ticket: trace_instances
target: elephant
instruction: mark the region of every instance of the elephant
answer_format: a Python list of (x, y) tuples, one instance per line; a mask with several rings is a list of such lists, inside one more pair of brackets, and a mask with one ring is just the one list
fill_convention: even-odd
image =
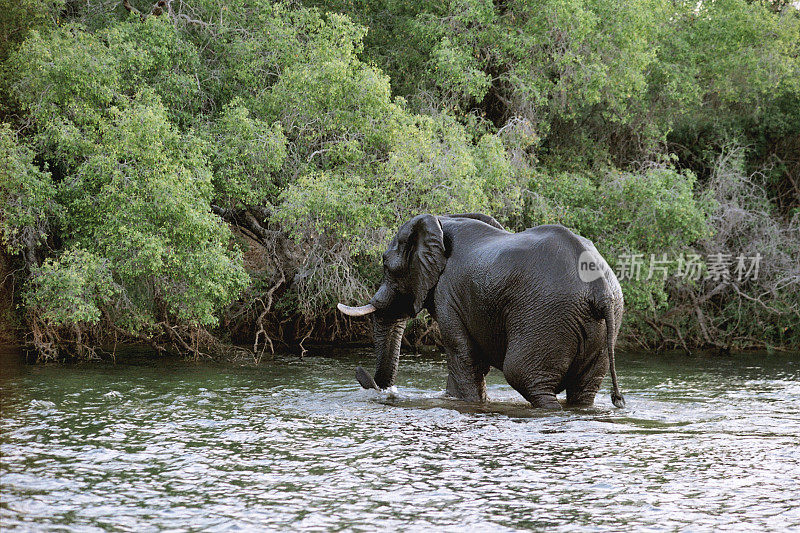
[(566, 406), (591, 406), (607, 371), (611, 372), (612, 384), (611, 401), (617, 407), (623, 407), (614, 364), (614, 350), (623, 311), (623, 294), (615, 274), (590, 241), (559, 225), (540, 225), (515, 234), (508, 231), (492, 217), (478, 212), (450, 215), (419, 214), (403, 224), (383, 255), (383, 281), (367, 305), (352, 307), (339, 303), (338, 310), (351, 317), (371, 315), (377, 368), (373, 378), (359, 366), (355, 375), (363, 388), (385, 389), (394, 385), (398, 368), (401, 341), (406, 322), (425, 308), (439, 325), (447, 358), (447, 395), (472, 402), (487, 402), (485, 378), (491, 366), (502, 371), (507, 382), (535, 408), (563, 409), (556, 395), (566, 390)]

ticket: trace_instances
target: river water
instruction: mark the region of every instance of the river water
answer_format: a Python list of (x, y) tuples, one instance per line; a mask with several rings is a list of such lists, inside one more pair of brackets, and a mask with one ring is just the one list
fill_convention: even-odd
[(628, 407), (619, 410), (610, 405), (607, 378), (595, 408), (551, 413), (530, 410), (496, 370), (488, 376), (489, 405), (469, 405), (443, 397), (447, 371), (442, 356), (403, 356), (396, 393), (361, 390), (352, 375), (356, 364), (373, 365), (368, 352), (299, 358), (287, 356), (257, 364), (237, 365), (120, 355), (117, 363), (23, 366), (14, 353), (0, 354), (2, 422), (0, 440), (0, 522), (3, 530), (196, 530), (303, 529), (325, 531), (378, 529), (468, 531), (538, 529), (571, 531), (638, 530), (800, 530), (800, 356), (756, 354), (725, 357), (686, 357), (682, 355), (619, 354), (618, 371)]

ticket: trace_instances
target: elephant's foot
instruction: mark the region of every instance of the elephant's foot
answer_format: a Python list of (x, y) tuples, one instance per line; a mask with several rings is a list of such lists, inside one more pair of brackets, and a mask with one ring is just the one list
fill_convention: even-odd
[(526, 398), (531, 404), (533, 408), (555, 410), (562, 410), (562, 407), (555, 394), (549, 393), (543, 393), (539, 394), (527, 395)]
[(595, 395), (596, 397), (596, 392), (587, 392), (571, 393), (568, 389), (567, 396), (567, 402), (566, 402), (569, 407), (590, 407), (594, 405)]
[(446, 391), (448, 395), (463, 401), (478, 403), (485, 403), (487, 399), (485, 387), (485, 383), (460, 382), (451, 376), (449, 376)]

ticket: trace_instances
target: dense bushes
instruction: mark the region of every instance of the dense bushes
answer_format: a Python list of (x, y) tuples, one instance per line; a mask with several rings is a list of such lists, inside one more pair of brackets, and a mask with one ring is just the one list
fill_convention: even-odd
[[(257, 353), (276, 340), (289, 344), (359, 335), (331, 312), (334, 301), (366, 299), (379, 276), (380, 251), (399, 223), (420, 212), (486, 211), (514, 230), (540, 223), (561, 223), (592, 239), (613, 264), (623, 256), (668, 257), (665, 275), (623, 281), (629, 312), (624, 336), (644, 346), (786, 346), (800, 345), (797, 259), (800, 162), (795, 150), (800, 133), (800, 18), (794, 8), (733, 0), (685, 4), (661, 1), (549, 0), (540, 5), (482, 0), (437, 3), (394, 1), (290, 4), (262, 2), (169, 1), (154, 5), (63, 1), (56, 3), (31, 1), (3, 15), (1, 105), (0, 211), (4, 252), (17, 258), (14, 291), (40, 355), (86, 354), (113, 338), (144, 341), (185, 352), (207, 352), (219, 339), (254, 340)], [(746, 284), (681, 279), (679, 255), (763, 254), (763, 276)]]

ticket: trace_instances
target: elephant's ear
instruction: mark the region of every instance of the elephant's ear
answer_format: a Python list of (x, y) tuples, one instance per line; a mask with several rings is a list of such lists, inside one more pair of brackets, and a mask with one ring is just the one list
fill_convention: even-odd
[(414, 299), (414, 310), (417, 314), (422, 308), (429, 292), (438, 282), (439, 277), (443, 270), (446, 262), (442, 227), (437, 217), (429, 214), (415, 216), (411, 221), (411, 235), (408, 241), (410, 255), (409, 273), (411, 280)]

